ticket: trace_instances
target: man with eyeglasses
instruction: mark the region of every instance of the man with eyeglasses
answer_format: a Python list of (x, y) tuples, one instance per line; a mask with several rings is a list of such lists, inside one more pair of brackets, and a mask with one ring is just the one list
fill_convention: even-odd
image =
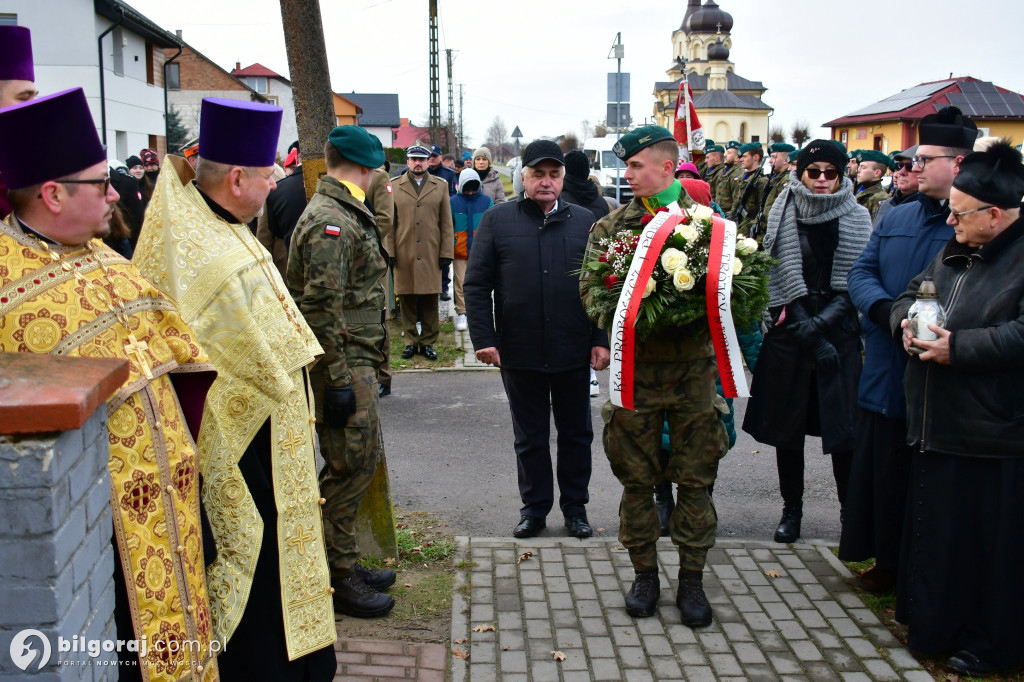
[(891, 590), (896, 584), (897, 571), (902, 555), (902, 533), (911, 451), (907, 443), (906, 407), (902, 378), (908, 358), (889, 330), (889, 317), (896, 299), (949, 240), (954, 230), (948, 225), (950, 189), (961, 160), (969, 153), (977, 134), (977, 126), (953, 106), (924, 117), (919, 125), (920, 144), (916, 148), (911, 170), (919, 184), (920, 193), (888, 211), (873, 229), (870, 241), (848, 276), (849, 292), (862, 317), (861, 325), (865, 340), (865, 360), (858, 389), (858, 427), (841, 539), (839, 558), (852, 562), (875, 557), (876, 565), (858, 578), (866, 589), (876, 592)]
[(892, 181), (894, 189), (891, 196), (880, 205), (874, 219), (874, 224), (876, 228), (882, 218), (891, 208), (915, 199), (918, 189), (918, 182), (917, 175), (912, 172), (913, 160), (918, 146), (914, 145), (908, 149), (891, 153), (894, 162), (893, 177)]
[[(912, 445), (907, 522), (897, 590), (896, 617), (908, 626), (908, 647), (929, 657), (954, 652), (946, 662), (958, 674), (982, 677), (1024, 665), (1024, 618), (1024, 584), (1018, 572), (1024, 557), (1024, 380), (1024, 224), (1019, 207), (1024, 193), (1024, 170), (1021, 153), (1006, 139), (962, 159), (950, 193), (948, 221), (956, 234), (897, 300), (890, 314), (890, 328), (910, 354), (904, 381), (908, 419), (907, 439)], [(931, 279), (948, 315), (943, 326), (928, 325), (936, 340), (919, 339), (908, 326), (906, 316), (925, 277)], [(918, 150), (918, 157), (936, 150)]]
[(863, 150), (857, 153), (858, 168), (857, 177), (855, 183), (855, 195), (859, 204), (867, 208), (873, 220), (881, 203), (888, 199), (888, 193), (880, 182), (890, 168), (893, 162), (888, 156), (879, 151), (873, 150)]
[[(0, 110), (0, 170), (9, 185), (13, 212), (0, 226), (0, 352), (24, 352), (81, 357), (116, 358), (129, 361), (129, 378), (108, 401), (110, 503), (114, 520), (106, 531), (114, 549), (114, 618), (119, 640), (147, 639), (151, 652), (163, 647), (167, 660), (119, 650), (121, 679), (166, 679), (164, 671), (196, 670), (195, 679), (215, 679), (218, 671), (209, 629), (200, 625), (211, 617), (203, 561), (212, 557), (212, 537), (205, 531), (200, 510), (200, 457), (196, 444), (204, 401), (216, 374), (195, 333), (181, 317), (175, 303), (146, 280), (133, 265), (103, 244), (118, 194), (110, 185), (106, 153), (98, 138), (84, 92), (80, 87)], [(199, 641), (197, 650), (167, 649), (169, 637)], [(159, 578), (159, 590), (152, 589), (153, 577)]]
[[(34, 83), (34, 69), (30, 30), (22, 26), (11, 26), (1, 25), (0, 30), (0, 109), (32, 100), (39, 94)], [(0, 220), (5, 218), (11, 213), (11, 206), (7, 198), (6, 186), (0, 174)]]
[(227, 645), (218, 659), (223, 679), (332, 680), (336, 671), (333, 594), (326, 554), (316, 463), (315, 409), (310, 368), (324, 351), (297, 308), (271, 256), (246, 225), (260, 214), (275, 182), (271, 177), (283, 111), (277, 106), (231, 99), (205, 98), (200, 111), (200, 153), (194, 183), (191, 165), (182, 157), (166, 155), (132, 262), (161, 289), (177, 299), (184, 319), (191, 323), (217, 371), (197, 443), (204, 458), (204, 499), (216, 540), (216, 559), (205, 569), (211, 597), (212, 630)]

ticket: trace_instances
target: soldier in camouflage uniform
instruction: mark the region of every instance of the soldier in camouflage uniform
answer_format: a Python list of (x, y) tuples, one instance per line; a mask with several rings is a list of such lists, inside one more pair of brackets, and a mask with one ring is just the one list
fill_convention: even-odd
[[(394, 203), (393, 191), (388, 171), (384, 167), (375, 169), (364, 202), (374, 215), (382, 236), (382, 243), (390, 264), (393, 259)], [(378, 385), (378, 396), (383, 397), (390, 395), (393, 376), (389, 364), (390, 339), (389, 326), (385, 324), (385, 337), (383, 346), (385, 357), (377, 373)], [(381, 282), (385, 290), (385, 306), (389, 311), (387, 318), (391, 318), (390, 311), (389, 278), (387, 270)]]
[(706, 165), (702, 177), (709, 185), (712, 195), (712, 199), (714, 199), (714, 193), (718, 175), (724, 167), (722, 162), (722, 158), (724, 153), (724, 147), (716, 144), (705, 147), (705, 159)]
[(879, 151), (871, 150), (860, 150), (857, 155), (859, 165), (855, 195), (858, 203), (868, 209), (873, 220), (881, 204), (889, 198), (888, 192), (881, 184), (881, 180), (894, 165), (893, 159)]
[(725, 215), (731, 215), (734, 207), (736, 187), (743, 172), (742, 166), (738, 162), (738, 150), (742, 145), (735, 141), (730, 141), (726, 146), (724, 160), (724, 168), (720, 173), (716, 181), (714, 199), (722, 209)]
[(767, 182), (760, 168), (763, 162), (764, 151), (759, 142), (752, 142), (744, 145), (740, 148), (740, 165), (743, 171), (735, 190), (733, 200), (733, 208), (731, 219), (738, 224), (738, 232), (752, 238), (757, 236), (756, 223), (763, 194), (763, 189)]
[[(653, 494), (655, 485), (667, 477), (678, 485), (678, 499), (670, 519), (670, 536), (680, 555), (679, 588), (676, 602), (682, 613), (682, 622), (692, 627), (710, 624), (713, 615), (702, 588), (702, 573), (708, 550), (714, 545), (717, 517), (708, 489), (717, 477), (718, 463), (727, 450), (727, 435), (718, 414), (728, 406), (717, 398), (715, 359), (708, 329), (702, 324), (689, 329), (651, 335), (635, 350), (634, 411), (615, 407), (609, 401), (602, 407), (604, 448), (612, 470), (624, 487), (620, 508), (620, 541), (628, 550), (637, 576), (626, 598), (626, 612), (637, 618), (653, 615), (660, 593), (656, 548), (661, 529)], [(600, 241), (624, 231), (641, 229), (641, 218), (676, 200), (685, 207), (694, 205), (674, 176), (678, 149), (670, 131), (658, 126), (644, 126), (624, 135), (614, 152), (628, 164), (624, 175), (635, 192), (632, 201), (594, 224), (588, 244), (588, 261), (601, 250)], [(659, 462), (662, 427), (667, 418), (672, 449), (666, 472)], [(584, 306), (591, 303), (584, 295)]]
[(377, 370), (383, 362), (385, 290), (380, 281), (388, 267), (375, 217), (363, 202), (375, 168), (385, 161), (380, 140), (358, 126), (340, 126), (331, 131), (325, 149), (327, 175), (319, 180), (316, 191), (296, 225), (292, 239), (287, 270), (287, 283), (291, 294), (325, 352), (310, 372), (311, 389), (316, 402), (316, 428), (325, 464), (320, 474), (325, 541), (336, 610), (359, 618), (385, 615), (395, 604), (391, 597), (376, 591), (395, 583), (393, 570), (367, 569), (359, 564), (354, 528), (357, 510), (375, 472), (379, 442)]
[(790, 161), (789, 156), (797, 151), (794, 146), (786, 143), (773, 143), (768, 147), (769, 155), (772, 165), (772, 171), (763, 190), (762, 205), (757, 220), (756, 237), (760, 243), (766, 229), (767, 219), (776, 198), (790, 180)]

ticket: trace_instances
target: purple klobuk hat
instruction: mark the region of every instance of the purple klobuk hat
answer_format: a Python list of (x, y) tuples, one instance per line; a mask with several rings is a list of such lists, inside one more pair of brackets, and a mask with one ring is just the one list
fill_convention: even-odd
[(247, 101), (218, 98), (203, 98), (200, 119), (199, 154), (201, 158), (220, 163), (236, 166), (267, 167), (275, 164), (277, 147), (283, 112), (280, 107)]
[(19, 189), (71, 175), (107, 160), (105, 149), (98, 136), (84, 92), (81, 88), (75, 88), (5, 108), (0, 109), (0, 173), (9, 188)]
[(23, 26), (5, 26), (0, 26), (0, 80), (18, 80), (35, 81), (30, 29)]

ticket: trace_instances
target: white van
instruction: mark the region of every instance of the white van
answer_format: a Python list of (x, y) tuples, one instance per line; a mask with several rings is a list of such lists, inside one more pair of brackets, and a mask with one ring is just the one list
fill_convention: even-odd
[(592, 172), (596, 174), (601, 182), (603, 194), (612, 197), (616, 197), (616, 184), (618, 184), (620, 191), (619, 199), (623, 204), (633, 197), (633, 192), (623, 176), (625, 169), (625, 163), (615, 155), (612, 149), (617, 140), (615, 134), (604, 137), (592, 138), (587, 138), (582, 149), (590, 161)]

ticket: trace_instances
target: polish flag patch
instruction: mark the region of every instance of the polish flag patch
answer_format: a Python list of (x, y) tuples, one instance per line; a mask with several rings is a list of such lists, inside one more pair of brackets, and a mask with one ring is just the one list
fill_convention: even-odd
[(391, 184), (387, 184), (386, 186), (386, 190), (388, 193), (392, 193), (392, 188)]
[(325, 228), (325, 234), (335, 236), (339, 236), (340, 234), (341, 228), (337, 226), (331, 225), (327, 225)]

